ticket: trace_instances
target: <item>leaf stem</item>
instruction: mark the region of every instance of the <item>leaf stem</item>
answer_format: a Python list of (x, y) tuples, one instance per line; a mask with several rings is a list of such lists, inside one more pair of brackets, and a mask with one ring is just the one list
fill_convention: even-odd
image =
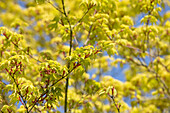
[(115, 101), (113, 95), (111, 98), (118, 112), (119, 113), (120, 113), (120, 109), (118, 105)]

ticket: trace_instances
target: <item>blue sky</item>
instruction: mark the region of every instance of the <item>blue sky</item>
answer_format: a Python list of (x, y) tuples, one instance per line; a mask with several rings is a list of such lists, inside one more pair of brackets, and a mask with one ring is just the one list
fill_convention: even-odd
[[(120, 80), (120, 81), (124, 82), (126, 81), (124, 73), (124, 71), (128, 69), (129, 67), (129, 65), (127, 64), (125, 64), (122, 69), (119, 64), (117, 68), (115, 67), (114, 67), (109, 71), (107, 73), (103, 73), (103, 75), (109, 75), (115, 78), (116, 79)], [(145, 15), (146, 14), (142, 14), (138, 15), (138, 16), (136, 20), (136, 24), (133, 26), (136, 27), (138, 26), (142, 24), (140, 22), (141, 18), (143, 18)], [(170, 10), (170, 7), (166, 5), (165, 8), (166, 9), (164, 9), (159, 13), (162, 15), (166, 12)], [(89, 70), (88, 72), (92, 77), (92, 73), (93, 74), (98, 70), (96, 69), (91, 69), (93, 70)], [(20, 0), (18, 2), (24, 9), (25, 5), (25, 2), (24, 2)], [(120, 56), (116, 56), (118, 55), (114, 56), (114, 58), (120, 58)], [(127, 99), (128, 104), (130, 104), (130, 101), (132, 100)], [(149, 62), (148, 58), (145, 59)], [(18, 106), (22, 105), (21, 104), (20, 102)], [(62, 107), (61, 109), (60, 107), (61, 111), (63, 111)], [(107, 53), (103, 54), (106, 55), (107, 55)], [(47, 38), (48, 40), (48, 35)], [(0, 26), (2, 26), (1, 24)]]

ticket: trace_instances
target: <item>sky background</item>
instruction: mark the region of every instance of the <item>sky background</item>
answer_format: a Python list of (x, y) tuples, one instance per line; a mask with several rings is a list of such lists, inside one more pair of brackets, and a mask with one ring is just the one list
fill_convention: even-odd
[[(127, 70), (129, 67), (129, 65), (127, 64), (125, 64), (122, 69), (119, 64), (118, 67), (113, 67), (110, 72), (109, 70), (107, 73), (103, 73), (104, 77), (106, 75), (109, 75), (115, 78), (116, 79), (121, 80), (119, 81), (125, 82), (126, 80), (124, 73), (126, 69)], [(143, 14), (143, 13), (139, 15), (134, 19), (136, 20), (135, 23), (134, 27), (139, 27), (137, 26), (142, 25), (140, 22), (141, 18), (142, 18), (147, 14)], [(166, 5), (164, 10), (163, 8), (162, 11), (160, 13), (162, 16), (165, 12), (170, 11), (170, 7)], [(24, 2), (20, 0), (18, 1), (18, 5), (19, 3), (24, 10), (25, 7), (25, 2)], [(91, 76), (98, 70), (96, 69), (91, 69), (93, 70), (89, 70), (88, 72), (90, 75)], [(124, 98), (128, 104), (129, 106), (130, 104), (130, 103), (132, 100), (128, 98)], [(120, 58), (120, 56), (116, 55), (114, 56), (115, 60), (116, 58)], [(62, 113), (63, 109), (64, 108), (59, 108)], [(107, 55), (106, 51), (105, 53), (104, 51), (104, 55)], [(18, 105), (18, 108), (21, 104), (20, 102)], [(146, 60), (148, 60), (148, 63), (149, 61), (146, 57)], [(40, 48), (41, 51), (43, 48)], [(1, 26), (3, 26), (3, 24), (0, 25)], [(82, 46), (81, 44), (80, 46)], [(96, 79), (98, 79), (97, 77)], [(48, 37), (47, 38), (48, 40)], [(149, 94), (148, 95), (149, 97)]]

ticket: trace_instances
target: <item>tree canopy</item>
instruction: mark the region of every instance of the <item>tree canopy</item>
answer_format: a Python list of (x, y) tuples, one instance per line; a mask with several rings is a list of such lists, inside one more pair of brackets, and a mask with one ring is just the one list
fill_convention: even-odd
[(99, 113), (124, 112), (137, 113), (141, 112), (154, 113), (168, 113), (170, 110), (170, 23), (170, 0), (1, 0), (0, 3), (0, 77), (0, 109), (2, 113), (34, 113), (32, 112), (50, 113), (54, 112), (58, 113), (62, 112), (69, 113)]

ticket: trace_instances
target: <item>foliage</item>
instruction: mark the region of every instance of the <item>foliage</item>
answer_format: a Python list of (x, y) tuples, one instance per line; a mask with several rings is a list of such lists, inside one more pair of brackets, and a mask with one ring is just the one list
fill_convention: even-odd
[[(136, 113), (141, 112), (158, 113), (170, 111), (169, 107), (170, 91), (170, 20), (169, 11), (162, 13), (161, 11), (170, 6), (170, 2), (166, 0), (91, 0), (6, 0), (0, 0), (0, 21), (1, 25), (0, 30), (0, 88), (0, 109), (2, 113), (10, 112), (28, 113), (35, 112), (55, 112), (59, 113), (64, 108), (65, 112), (87, 113), (90, 112), (99, 113), (108, 112), (127, 112)], [(117, 79), (121, 72), (113, 76), (114, 69), (119, 70), (129, 65), (124, 72), (126, 81), (122, 81), (121, 78)], [(137, 18), (142, 15), (141, 21)]]

